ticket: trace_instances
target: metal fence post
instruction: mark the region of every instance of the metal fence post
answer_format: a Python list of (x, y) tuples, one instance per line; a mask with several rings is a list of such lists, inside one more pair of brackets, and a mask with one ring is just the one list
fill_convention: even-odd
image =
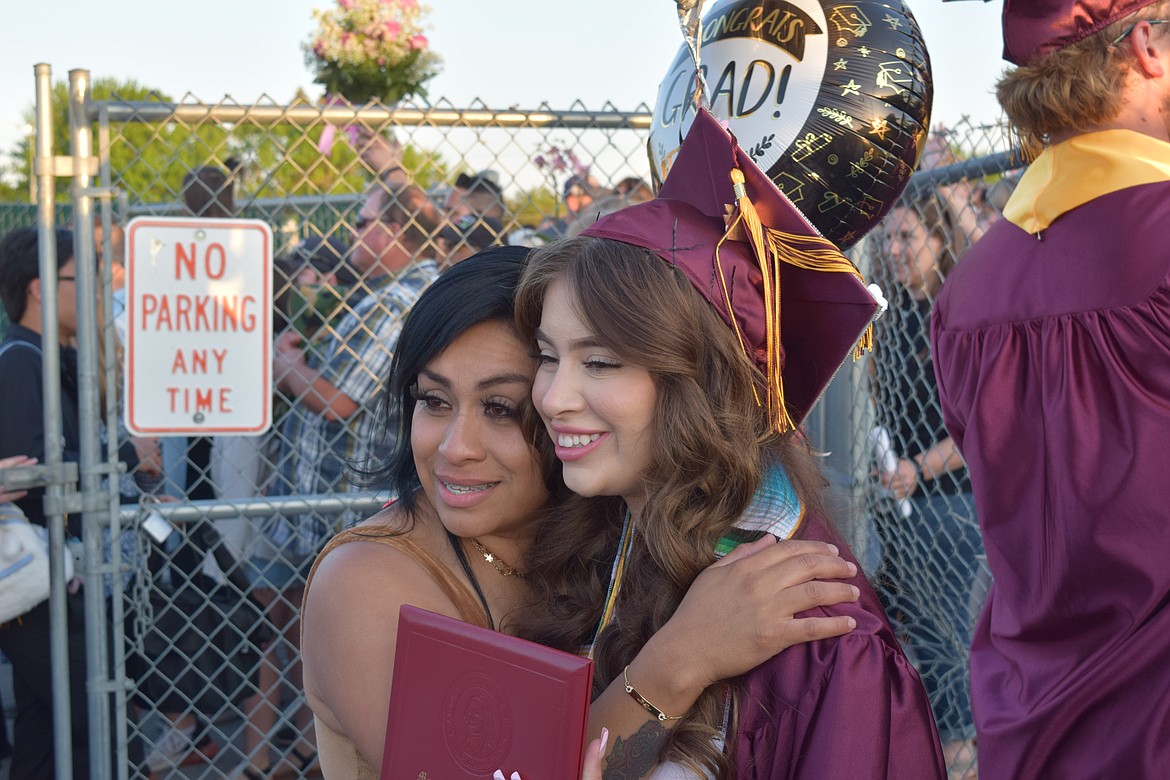
[(79, 416), (82, 423), (80, 433), (80, 487), (83, 498), (82, 529), (86, 579), (85, 596), (90, 767), (93, 778), (106, 776), (112, 764), (109, 713), (109, 660), (104, 580), (107, 567), (103, 565), (102, 531), (107, 526), (108, 510), (101, 501), (103, 473), (113, 477), (103, 466), (100, 432), (101, 423), (97, 329), (97, 279), (93, 237), (91, 183), (92, 135), (87, 114), (90, 85), (89, 71), (77, 69), (69, 72), (69, 107), (72, 166), (72, 197), (74, 205), (74, 245), (76, 262)]
[[(42, 372), (45, 436), (45, 463), (51, 474), (59, 474), (63, 463), (63, 448), (61, 410), (60, 365), (57, 311), (57, 259), (55, 225), (55, 197), (51, 66), (43, 63), (34, 66), (36, 85), (36, 157), (38, 242), (42, 296)], [(50, 544), (50, 656), (54, 723), (53, 738), (57, 780), (72, 780), (71, 712), (69, 690), (66, 593), (63, 566), (65, 542), (64, 486), (54, 479), (46, 488), (46, 515)]]
[[(116, 197), (125, 202), (126, 195), (110, 186), (110, 146), (108, 109), (98, 111), (98, 149), (101, 207), (101, 220), (104, 248), (94, 248), (103, 259), (99, 271), (102, 350), (110, 358), (104, 361), (104, 375), (98, 379), (105, 383), (106, 395), (104, 413), (112, 431), (119, 428), (114, 422), (120, 417), (118, 342), (116, 334), (113, 271), (114, 262), (121, 259), (114, 256), (112, 200)], [(111, 681), (114, 699), (113, 718), (115, 766), (115, 780), (126, 780), (129, 771), (128, 758), (129, 734), (127, 715), (127, 698), (132, 686), (126, 674), (126, 643), (123, 637), (126, 614), (123, 571), (122, 544), (111, 543), (112, 596), (109, 602), (111, 626), (116, 627), (109, 645), (111, 654)], [(123, 530), (120, 512), (121, 494), (118, 476), (120, 456), (117, 436), (108, 436), (106, 444), (106, 459), (109, 466), (106, 492), (111, 540), (120, 540)]]

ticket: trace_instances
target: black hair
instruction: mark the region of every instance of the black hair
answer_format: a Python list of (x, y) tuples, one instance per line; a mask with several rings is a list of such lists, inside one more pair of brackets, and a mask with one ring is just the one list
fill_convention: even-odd
[(336, 237), (310, 236), (300, 241), (290, 252), (289, 259), (293, 264), (294, 269), (298, 272), (307, 266), (323, 274), (335, 273), (338, 285), (353, 285), (360, 279), (352, 266), (347, 261), (348, 249), (342, 240)]
[(273, 261), (272, 275), (273, 291), (273, 332), (279, 334), (291, 327), (294, 319), (290, 316), (292, 303), (292, 293), (298, 273), (303, 266), (295, 257), (277, 256)]
[[(10, 323), (18, 323), (25, 313), (27, 302), (27, 293), (30, 282), (39, 278), (39, 236), (37, 227), (22, 227), (11, 231), (0, 240), (0, 298)], [(59, 227), (55, 227), (57, 266), (58, 270), (74, 257), (73, 235), (69, 230)]]
[(502, 192), (498, 184), (487, 178), (481, 176), (475, 178), (467, 188), (468, 194), (484, 193), (498, 199), (502, 197)]
[(185, 174), (182, 181), (182, 201), (187, 212), (192, 216), (210, 218), (231, 218), (235, 216), (234, 191), (234, 180), (231, 174), (215, 166), (209, 165), (200, 167)]
[(415, 508), (415, 492), (420, 486), (411, 443), (413, 392), (420, 371), (470, 328), (483, 322), (502, 321), (512, 328), (515, 294), (529, 248), (507, 246), (490, 248), (448, 269), (421, 295), (406, 317), (396, 346), (379, 411), (385, 429), (393, 432), (392, 447), (384, 463), (368, 470), (355, 469), (366, 481), (389, 489), (408, 513)]
[(502, 191), (499, 185), (485, 172), (473, 174), (462, 173), (457, 178), (454, 186), (467, 190), (468, 194), (483, 192), (502, 199)]

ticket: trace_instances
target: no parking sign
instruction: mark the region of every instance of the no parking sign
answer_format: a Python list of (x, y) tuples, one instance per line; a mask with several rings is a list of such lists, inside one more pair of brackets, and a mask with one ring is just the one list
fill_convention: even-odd
[(266, 223), (256, 220), (146, 217), (133, 219), (127, 227), (127, 322), (125, 402), (127, 428), (134, 434), (147, 435), (228, 433), (257, 436), (271, 425), (272, 261), (272, 231)]

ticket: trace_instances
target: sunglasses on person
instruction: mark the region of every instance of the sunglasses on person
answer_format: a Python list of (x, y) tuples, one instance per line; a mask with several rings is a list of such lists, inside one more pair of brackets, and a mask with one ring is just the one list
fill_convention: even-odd
[(363, 230), (370, 225), (381, 220), (376, 216), (359, 215), (353, 223), (353, 228), (357, 231)]
[(1170, 24), (1170, 20), (1164, 19), (1147, 19), (1145, 20), (1140, 20), (1131, 24), (1114, 40), (1110, 43), (1110, 47), (1114, 47), (1121, 43), (1125, 38), (1131, 34), (1138, 24), (1144, 21), (1148, 22), (1151, 26)]

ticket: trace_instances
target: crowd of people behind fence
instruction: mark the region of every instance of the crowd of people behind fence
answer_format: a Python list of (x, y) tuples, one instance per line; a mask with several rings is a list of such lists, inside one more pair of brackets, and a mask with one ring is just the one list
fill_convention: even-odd
[[(493, 171), (458, 173), (440, 193), (415, 184), (394, 137), (359, 129), (353, 136), (371, 176), (367, 190), (349, 218), (323, 234), (305, 235), (275, 259), (274, 426), (266, 436), (161, 437), (127, 435), (119, 419), (102, 419), (103, 434), (130, 469), (117, 488), (145, 517), (156, 503), (323, 495), (412, 488), (373, 520), (319, 509), (171, 525), (163, 519), (101, 542), (129, 561), (125, 586), (147, 586), (109, 636), (130, 648), (127, 669), (135, 681), (130, 762), (144, 778), (233, 752), (231, 775), (245, 780), (315, 775), (321, 753), (369, 774), (380, 762), (388, 671), (321, 676), (354, 647), (385, 648), (393, 634), (356, 625), (348, 602), (405, 552), (448, 587), (451, 614), (563, 648), (600, 647), (591, 725), (611, 768), (649, 744), (662, 776), (833, 776), (912, 766), (915, 778), (1160, 777), (1170, 772), (1170, 705), (1165, 696), (1167, 526), (1157, 485), (1164, 481), (1168, 332), (1165, 253), (1155, 231), (1166, 211), (1170, 33), (1166, 1), (1085, 3), (1093, 29), (1005, 8), (1005, 56), (1018, 67), (1001, 80), (999, 98), (1039, 158), (1019, 181), (961, 182), (904, 197), (867, 244), (873, 274), (885, 282), (890, 307), (869, 365), (875, 594), (832, 529), (819, 468), (791, 424), (778, 423), (749, 400), (785, 350), (740, 329), (764, 304), (750, 295), (720, 300), (694, 279), (711, 279), (720, 263), (755, 262), (732, 241), (719, 255), (702, 242), (675, 247), (672, 230), (719, 237), (743, 212), (707, 219), (679, 209), (635, 177), (603, 186), (587, 171), (568, 177), (559, 193), (564, 209), (523, 233), (547, 247), (486, 251), (519, 238)], [(0, 347), (0, 475), (45, 459), (42, 313), (56, 314), (65, 461), (77, 463), (84, 394), (78, 390), (78, 271), (71, 230), (56, 229), (57, 274), (42, 279), (36, 228), (19, 228), (0, 238), (0, 298), (9, 321)], [(515, 369), (507, 373), (519, 407), (490, 414), (509, 472), (528, 476), (522, 500), (482, 520), (494, 555), (435, 500), (419, 455), (467, 434), (438, 412), (461, 398), (471, 408), (489, 355)], [(785, 563), (783, 545), (762, 553), (761, 537), (797, 538), (820, 563), (776, 590), (786, 599), (814, 575), (845, 579), (860, 587), (819, 593), (818, 611), (828, 621), (794, 642), (773, 637), (762, 655), (738, 631), (761, 619), (749, 599), (716, 610), (711, 582), (743, 571), (747, 558)], [(11, 740), (13, 778), (54, 776), (48, 602), (0, 626), (18, 705)], [(85, 588), (103, 587), (69, 581), (67, 607), (73, 777), (89, 777)], [(193, 168), (181, 184), (183, 212), (194, 218), (230, 219), (237, 213), (234, 160)], [(588, 449), (597, 438), (556, 422), (574, 418), (582, 397), (628, 438), (615, 467), (593, 472), (565, 450)], [(608, 592), (627, 578), (621, 630), (609, 626), (605, 581), (582, 553), (621, 550)], [(8, 517), (46, 525), (45, 491), (0, 488), (0, 506)], [(711, 118), (706, 150), (681, 149), (678, 166), (715, 169), (735, 155), (710, 139), (727, 137)], [(490, 279), (498, 288), (484, 309), (448, 325), (442, 308)], [(686, 690), (671, 688), (652, 658), (679, 657), (698, 645)], [(96, 244), (116, 289), (125, 247), (120, 225)], [(1112, 75), (1068, 105), (1067, 74), (1093, 69)], [(872, 753), (845, 756), (797, 746), (869, 737)], [(574, 384), (576, 366), (622, 387), (622, 401)], [(526, 441), (518, 435), (538, 415), (553, 432), (555, 443)], [(387, 604), (411, 603), (417, 592), (391, 579)], [(521, 559), (542, 610), (520, 602)], [(951, 163), (946, 143), (929, 145), (923, 166)], [(125, 298), (103, 313), (124, 334)], [(436, 414), (421, 424), (403, 418), (418, 403)], [(302, 673), (302, 602), (311, 628)], [(729, 425), (741, 434), (733, 451), (718, 444)], [(425, 386), (444, 383), (456, 400), (443, 401)], [(769, 694), (807, 707), (769, 707)], [(695, 453), (719, 451), (723, 471)], [(76, 515), (68, 516), (68, 537), (82, 535)]]

